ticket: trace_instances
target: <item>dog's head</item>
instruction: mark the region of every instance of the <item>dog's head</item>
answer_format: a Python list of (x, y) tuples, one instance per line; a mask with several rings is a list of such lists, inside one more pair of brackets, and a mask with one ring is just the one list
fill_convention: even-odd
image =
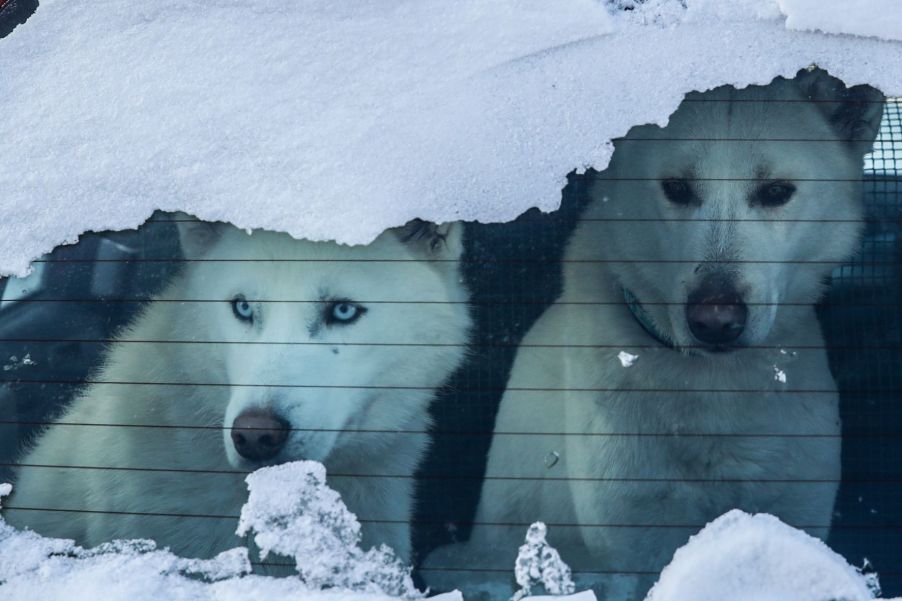
[(793, 80), (779, 78), (771, 84), (738, 90), (728, 87), (688, 95), (665, 127), (645, 126), (633, 128), (624, 139), (618, 140), (610, 168), (598, 175), (587, 217), (598, 221), (597, 245), (615, 279), (637, 299), (659, 328), (680, 348), (714, 352), (764, 343), (782, 328), (793, 328), (796, 316), (817, 300), (830, 269), (854, 252), (862, 226), (861, 183), (862, 159), (873, 143), (882, 113), (882, 94), (866, 86), (847, 87), (821, 70), (807, 70)]
[(435, 390), (463, 360), (470, 322), (458, 268), (462, 235), (460, 223), (438, 226), (420, 221), (385, 233), (370, 245), (350, 247), (332, 243), (296, 240), (287, 235), (268, 232), (247, 233), (231, 226), (188, 221), (180, 223), (182, 248), (188, 262), (181, 278), (181, 295), (207, 302), (186, 304), (182, 326), (198, 339), (216, 341), (192, 352), (203, 353), (207, 364), (221, 364), (223, 433), (227, 456), (232, 465), (245, 468), (297, 459), (311, 459), (326, 463), (380, 452), (405, 434), (385, 434), (392, 431), (421, 430), (427, 425), (426, 410)]

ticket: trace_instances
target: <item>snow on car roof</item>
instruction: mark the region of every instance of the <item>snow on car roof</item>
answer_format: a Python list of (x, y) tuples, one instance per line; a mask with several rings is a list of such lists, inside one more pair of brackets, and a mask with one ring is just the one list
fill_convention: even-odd
[(530, 207), (556, 209), (566, 174), (576, 169), (605, 167), (612, 149), (609, 141), (638, 123), (664, 122), (687, 90), (764, 82), (816, 62), (850, 84), (868, 82), (890, 93), (902, 92), (902, 44), (869, 38), (789, 31), (786, 26), (899, 38), (898, 9), (887, 7), (876, 20), (845, 2), (668, 0), (641, 2), (578, 0), (551, 4), (538, 0), (387, 1), (278, 3), (271, 0), (218, 0), (214, 2), (100, 0), (89, 3), (44, 0), (30, 19), (0, 41), (0, 88), (4, 100), (0, 125), (0, 273), (24, 274), (30, 260), (85, 232), (136, 227), (156, 209), (187, 211), (205, 219), (287, 231), (299, 237), (365, 244), (386, 228), (412, 219), (507, 221)]

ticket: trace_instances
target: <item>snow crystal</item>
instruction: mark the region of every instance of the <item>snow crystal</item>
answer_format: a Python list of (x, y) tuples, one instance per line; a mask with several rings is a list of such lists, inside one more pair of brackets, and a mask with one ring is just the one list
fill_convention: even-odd
[(631, 367), (635, 362), (638, 358), (638, 355), (631, 354), (624, 351), (620, 351), (618, 355), (618, 359), (623, 367)]
[(409, 568), (396, 558), (393, 551), (385, 545), (364, 552), (359, 546), (361, 537), (359, 522), (343, 503), (338, 493), (326, 486), (326, 473), (323, 465), (309, 460), (263, 468), (249, 475), (246, 479), (250, 493), (248, 501), (242, 509), (237, 534), (243, 536), (253, 529), (255, 544), (261, 549), (261, 559), (273, 552), (294, 558), (301, 578), (312, 588), (331, 588), (389, 595), (413, 600), (423, 596), (413, 584)]
[(37, 364), (31, 357), (29, 352), (21, 360), (15, 355), (9, 357), (9, 362), (3, 366), (3, 371), (12, 371), (17, 370), (21, 367), (27, 367), (37, 365)]
[[(765, 83), (777, 75), (791, 75), (814, 61), (850, 84), (869, 82), (889, 93), (902, 93), (902, 43), (786, 30), (780, 6), (794, 25), (832, 29), (815, 21), (852, 10), (846, 1), (769, 0), (656, 0), (628, 2), (513, 0), (330, 2), (277, 3), (270, 0), (222, 0), (215, 2), (100, 0), (86, 3), (43, 0), (33, 16), (0, 42), (0, 79), (4, 116), (0, 123), (0, 273), (26, 273), (28, 261), (87, 230), (135, 228), (156, 209), (185, 210), (204, 219), (230, 221), (242, 227), (282, 230), (303, 237), (361, 244), (410, 219), (507, 221), (530, 207), (557, 209), (567, 172), (589, 166), (604, 168), (612, 150), (609, 140), (639, 123), (664, 123), (686, 91), (724, 84)], [(876, 35), (893, 38), (895, 9), (887, 9), (867, 27)], [(835, 19), (838, 30), (865, 33), (863, 20)]]
[(562, 560), (557, 550), (546, 542), (547, 526), (541, 522), (535, 522), (529, 528), (526, 535), (525, 542), (519, 549), (518, 557), (515, 561), (515, 580), (521, 588), (511, 597), (511, 601), (518, 601), (524, 597), (531, 595), (532, 587), (542, 585), (550, 595), (569, 595), (574, 592), (575, 586), (572, 580), (570, 567)]
[(774, 380), (781, 383), (787, 383), (787, 378), (786, 373), (775, 365), (773, 366), (774, 374)]
[(735, 509), (712, 522), (674, 554), (673, 559), (647, 597), (646, 601), (720, 601), (727, 598), (733, 601), (823, 601), (827, 599), (842, 599), (846, 601), (862, 601), (874, 599), (876, 580), (863, 574), (826, 546), (823, 542), (785, 524), (775, 517), (766, 514), (750, 515)]

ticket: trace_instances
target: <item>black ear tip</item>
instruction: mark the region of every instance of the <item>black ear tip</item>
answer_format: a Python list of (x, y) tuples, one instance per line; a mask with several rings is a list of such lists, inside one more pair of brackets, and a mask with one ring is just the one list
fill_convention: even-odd
[(434, 223), (420, 219), (414, 219), (407, 223), (401, 230), (400, 238), (402, 242), (407, 243), (417, 241), (428, 241), (433, 249), (444, 239), (444, 235), (439, 229), (438, 225)]
[(177, 215), (175, 219), (182, 252), (185, 258), (195, 258), (203, 255), (219, 240), (225, 228), (225, 224), (218, 222), (207, 222), (182, 213)]
[(457, 222), (451, 222), (440, 224), (420, 219), (414, 219), (405, 225), (394, 230), (395, 234), (400, 242), (407, 245), (416, 252), (432, 257), (439, 253), (443, 254), (448, 253), (459, 255), (462, 251), (461, 241), (462, 232)]

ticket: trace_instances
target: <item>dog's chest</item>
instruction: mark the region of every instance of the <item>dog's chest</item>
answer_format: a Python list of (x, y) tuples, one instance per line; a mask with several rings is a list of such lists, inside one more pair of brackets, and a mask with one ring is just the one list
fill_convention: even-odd
[(605, 362), (608, 366), (596, 381), (598, 396), (584, 422), (595, 432), (609, 432), (618, 436), (599, 436), (599, 455), (606, 471), (622, 472), (618, 476), (630, 476), (698, 480), (735, 481), (769, 477), (792, 472), (796, 458), (808, 455), (819, 442), (796, 436), (798, 430), (832, 432), (836, 425), (830, 422), (829, 398), (803, 399), (774, 380), (769, 358), (751, 356), (742, 362), (743, 370), (696, 365), (683, 357), (673, 360), (674, 351), (667, 349), (647, 349), (628, 367)]

